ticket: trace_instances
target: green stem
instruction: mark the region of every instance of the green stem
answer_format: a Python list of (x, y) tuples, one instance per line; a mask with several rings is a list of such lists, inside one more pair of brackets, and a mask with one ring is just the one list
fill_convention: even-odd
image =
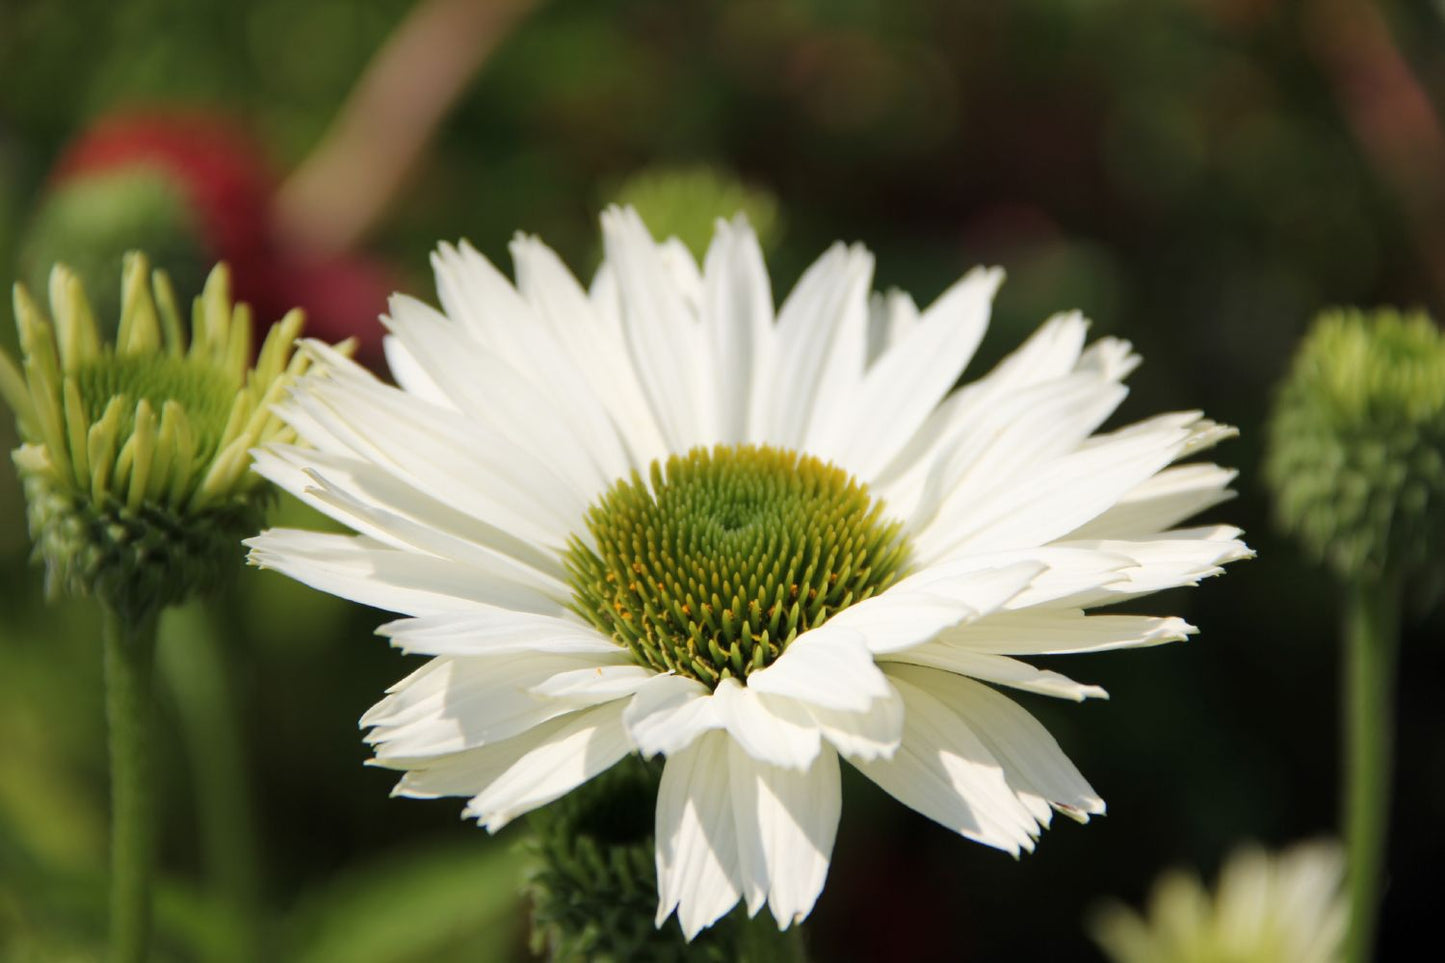
[(739, 963), (807, 963), (802, 924), (796, 924), (784, 931), (779, 931), (771, 915), (761, 911), (756, 917), (743, 922), (738, 942), (737, 957)]
[(1346, 602), (1345, 639), (1345, 820), (1351, 914), (1346, 959), (1350, 963), (1368, 963), (1373, 957), (1378, 914), (1382, 893), (1382, 880), (1389, 811), (1394, 729), (1393, 695), (1400, 612), (1398, 584), (1389, 579), (1353, 585)]
[(232, 669), (233, 635), (239, 631), (241, 616), (234, 586), (204, 607), (193, 605), (174, 610), (166, 620), (160, 654), (161, 668), (173, 695), (193, 775), (198, 819), (209, 886), (223, 912), (222, 922), (204, 948), (204, 958), (212, 963), (247, 963), (268, 958), (263, 948), (260, 921), (261, 869), (246, 750), (235, 694), (237, 672)]
[(104, 606), (103, 625), (111, 784), (110, 963), (143, 963), (147, 960), (151, 926), (151, 893), (155, 833), (150, 756), (150, 733), (153, 708), (153, 668), (158, 614), (153, 610), (128, 616)]

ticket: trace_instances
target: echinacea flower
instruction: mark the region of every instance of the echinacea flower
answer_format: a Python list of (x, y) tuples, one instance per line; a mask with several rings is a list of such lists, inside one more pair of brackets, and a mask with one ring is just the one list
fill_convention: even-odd
[(388, 349), (395, 389), (317, 345), (316, 367), (280, 411), (311, 449), (277, 445), (258, 455), (257, 470), (358, 532), (355, 536), (272, 529), (251, 541), (253, 561), (335, 594), (407, 616), (380, 630), (404, 651), (433, 657), (363, 717), (379, 765), (406, 771), (395, 792), (409, 797), (469, 796), (466, 813), (493, 831), (635, 753), (666, 758), (655, 812), (660, 924), (674, 911), (689, 938), (744, 899), (751, 915), (766, 903), (782, 928), (807, 916), (824, 884), (840, 812), (840, 757), (901, 801), (963, 836), (1012, 853), (1029, 849), (1055, 809), (1083, 821), (1105, 806), (1041, 725), (996, 686), (1079, 700), (1104, 692), (1014, 658), (1160, 644), (1193, 631), (1178, 618), (1085, 614), (1085, 609), (1196, 581), (1248, 552), (1231, 526), (1173, 527), (1224, 497), (1233, 473), (1208, 464), (1170, 465), (1229, 434), (1195, 412), (1169, 414), (1096, 435), (1126, 393), (1120, 381), (1137, 363), (1127, 343), (1106, 337), (1085, 349), (1085, 320), (1060, 314), (985, 378), (950, 391), (983, 335), (1001, 271), (974, 269), (922, 312), (901, 292), (870, 299), (872, 258), (862, 247), (833, 246), (808, 270), (777, 311), (757, 240), (743, 219), (721, 223), (701, 266), (676, 242), (658, 244), (631, 210), (603, 214), (606, 260), (589, 291), (535, 238), (514, 241), (515, 286), (471, 247), (443, 246), (434, 258), (443, 313), (405, 296), (392, 300)]
[(120, 288), (121, 314), (114, 342), (108, 344), (78, 276), (59, 264), (50, 273), (48, 318), (23, 286), (16, 285), (14, 303), (22, 352), (19, 365), (0, 352), (0, 396), (15, 413), (23, 443), (13, 454), (27, 496), (29, 524), (37, 555), (46, 565), (48, 591), (95, 596), (106, 606), (128, 613), (153, 612), (215, 586), (239, 561), (238, 540), (261, 525), (269, 486), (249, 471), (252, 447), (295, 436), (270, 410), (287, 384), (305, 370), (309, 359), (292, 351), (303, 317), (295, 310), (273, 325), (258, 353), (254, 353), (251, 310), (231, 301), (229, 271), (223, 264), (212, 270), (187, 324), (167, 275), (135, 252), (126, 255)]
[(1116, 963), (1340, 963), (1349, 910), (1343, 897), (1344, 860), (1336, 843), (1319, 841), (1299, 844), (1276, 855), (1251, 844), (1232, 853), (1221, 869), (1215, 892), (1208, 892), (1196, 875), (1177, 869), (1160, 876), (1151, 891), (1145, 916), (1118, 904), (1109, 904), (1096, 914), (1091, 926), (1095, 940)]

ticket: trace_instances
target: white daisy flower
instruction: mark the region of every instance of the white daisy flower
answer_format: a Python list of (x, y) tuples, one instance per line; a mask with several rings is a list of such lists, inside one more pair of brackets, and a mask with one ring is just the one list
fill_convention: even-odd
[(275, 446), (257, 454), (258, 471), (358, 532), (355, 536), (272, 529), (251, 541), (253, 561), (325, 591), (407, 616), (380, 629), (403, 651), (432, 657), (363, 717), (379, 764), (405, 771), (395, 792), (410, 797), (470, 796), (465, 812), (493, 831), (635, 753), (666, 757), (656, 812), (659, 925), (675, 912), (689, 939), (744, 899), (751, 915), (766, 904), (782, 928), (806, 917), (823, 887), (840, 813), (840, 756), (905, 804), (968, 838), (1014, 854), (1030, 848), (1055, 809), (1083, 822), (1105, 805), (1040, 724), (998, 687), (1078, 700), (1106, 693), (1016, 658), (1161, 644), (1195, 631), (1179, 618), (1086, 614), (1086, 609), (1197, 581), (1249, 553), (1232, 526), (1173, 527), (1226, 497), (1233, 472), (1207, 464), (1172, 465), (1230, 433), (1194, 412), (1167, 414), (1106, 433), (1095, 433), (1127, 394), (1120, 381), (1138, 362), (1126, 342), (1106, 337), (1086, 348), (1082, 316), (1059, 314), (983, 379), (951, 391), (983, 335), (1000, 270), (974, 269), (921, 312), (905, 293), (870, 296), (873, 259), (863, 247), (834, 245), (807, 271), (777, 311), (756, 236), (742, 219), (720, 224), (702, 266), (675, 242), (658, 244), (630, 209), (603, 214), (606, 259), (589, 291), (535, 238), (514, 240), (515, 285), (470, 246), (442, 246), (433, 259), (443, 312), (403, 295), (392, 300), (387, 353), (397, 388), (317, 344), (316, 367), (280, 411), (309, 447)]

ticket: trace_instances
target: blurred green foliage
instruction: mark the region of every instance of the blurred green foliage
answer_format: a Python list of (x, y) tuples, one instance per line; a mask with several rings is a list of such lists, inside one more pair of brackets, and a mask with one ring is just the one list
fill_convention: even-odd
[[(1052, 829), (1035, 855), (1016, 863), (952, 837), (851, 777), (836, 859), (809, 936), (818, 959), (1094, 959), (1077, 922), (1099, 892), (1135, 899), (1161, 866), (1190, 861), (1207, 870), (1238, 836), (1283, 841), (1327, 830), (1334, 820), (1333, 628), (1328, 583), (1270, 534), (1258, 473), (1263, 411), (1305, 322), (1326, 304), (1443, 304), (1407, 227), (1408, 201), (1377, 175), (1342, 106), (1318, 41), (1321, 4), (1308, 0), (1022, 0), (1016, 3), (861, 0), (560, 0), (542, 6), (491, 56), (370, 244), (417, 294), (430, 290), (425, 259), (437, 239), (466, 236), (499, 261), (514, 230), (536, 231), (585, 275), (596, 252), (595, 212), (629, 176), (652, 165), (715, 165), (776, 196), (787, 231), (771, 256), (777, 294), (833, 239), (863, 240), (878, 253), (878, 287), (903, 286), (924, 304), (976, 261), (1009, 270), (978, 365), (992, 363), (1051, 311), (1081, 307), (1102, 331), (1131, 338), (1146, 359), (1122, 418), (1197, 406), (1243, 430), (1217, 457), (1242, 468), (1241, 498), (1210, 515), (1244, 525), (1261, 557), (1217, 584), (1147, 603), (1200, 624), (1202, 637), (1156, 651), (1101, 655), (1069, 667), (1114, 693), (1112, 703), (1082, 706), (1029, 703), (1110, 803), (1110, 819)], [(504, 882), (516, 870), (510, 832), (497, 841), (457, 822), (458, 805), (388, 800), (389, 775), (367, 768), (353, 720), (412, 665), (368, 634), (382, 618), (263, 573), (242, 573), (223, 645), (263, 857), (258, 886), (272, 959), (434, 961), (526, 958), (524, 911)], [(233, 113), (258, 135), (283, 173), (313, 148), (362, 68), (411, 6), (403, 1), (0, 0), (0, 264), (14, 277), (17, 239), (31, 230), (50, 164), (78, 129), (117, 107), (177, 104)], [(95, 625), (83, 607), (45, 607), (26, 550), (14, 476), (0, 475), (0, 960), (91, 959), (99, 933), (106, 793)], [(1445, 791), (1445, 718), (1436, 701), (1445, 649), (1405, 641), (1400, 780), (1385, 948), (1434, 921), (1428, 894), (1445, 847), (1433, 826)], [(167, 701), (164, 958), (226, 960), (193, 770), (207, 760), (186, 749), (176, 695)], [(1436, 6), (1389, 4), (1392, 32), (1431, 105), (1445, 101), (1444, 36)]]

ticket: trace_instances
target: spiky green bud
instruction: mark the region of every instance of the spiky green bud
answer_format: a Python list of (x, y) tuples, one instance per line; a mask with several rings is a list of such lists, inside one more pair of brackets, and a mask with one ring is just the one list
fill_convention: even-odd
[(249, 307), (231, 302), (227, 269), (218, 265), (194, 303), (188, 337), (167, 275), (150, 271), (145, 257), (132, 253), (124, 259), (120, 322), (114, 344), (106, 344), (80, 280), (63, 265), (51, 271), (48, 318), (21, 284), (15, 287), (14, 304), (22, 354), (20, 366), (0, 352), (0, 394), (14, 411), (23, 443), (13, 454), (27, 496), (29, 525), (37, 555), (46, 565), (48, 591), (95, 596), (116, 611), (135, 614), (175, 603), (214, 584), (240, 558), (239, 539), (261, 526), (265, 481), (249, 471), (251, 448), (289, 437), (290, 430), (270, 411), (288, 383), (308, 366), (307, 356), (293, 352), (303, 317), (295, 310), (273, 326), (252, 367), (252, 326)]
[(1282, 527), (1298, 537), (1312, 556), (1327, 563), (1347, 580), (1415, 571), (1439, 562), (1439, 547), (1445, 543), (1445, 339), (1428, 316), (1383, 309), (1372, 312), (1346, 309), (1323, 313), (1305, 339), (1278, 396), (1270, 425), (1265, 474), (1276, 495), (1276, 515)]
[(627, 179), (614, 195), (615, 203), (634, 207), (659, 240), (676, 236), (699, 260), (704, 256), (719, 218), (730, 218), (740, 211), (746, 215), (764, 248), (770, 248), (781, 231), (781, 219), (777, 200), (771, 193), (748, 185), (724, 170), (706, 165), (647, 168)]
[(674, 916), (658, 928), (654, 922), (658, 902), (653, 823), (661, 766), (632, 756), (528, 818), (534, 834), (528, 844), (535, 861), (526, 886), (533, 902), (532, 949), (554, 963), (789, 963), (802, 959), (799, 927), (781, 933), (766, 914), (748, 920), (741, 907), (688, 943)]

